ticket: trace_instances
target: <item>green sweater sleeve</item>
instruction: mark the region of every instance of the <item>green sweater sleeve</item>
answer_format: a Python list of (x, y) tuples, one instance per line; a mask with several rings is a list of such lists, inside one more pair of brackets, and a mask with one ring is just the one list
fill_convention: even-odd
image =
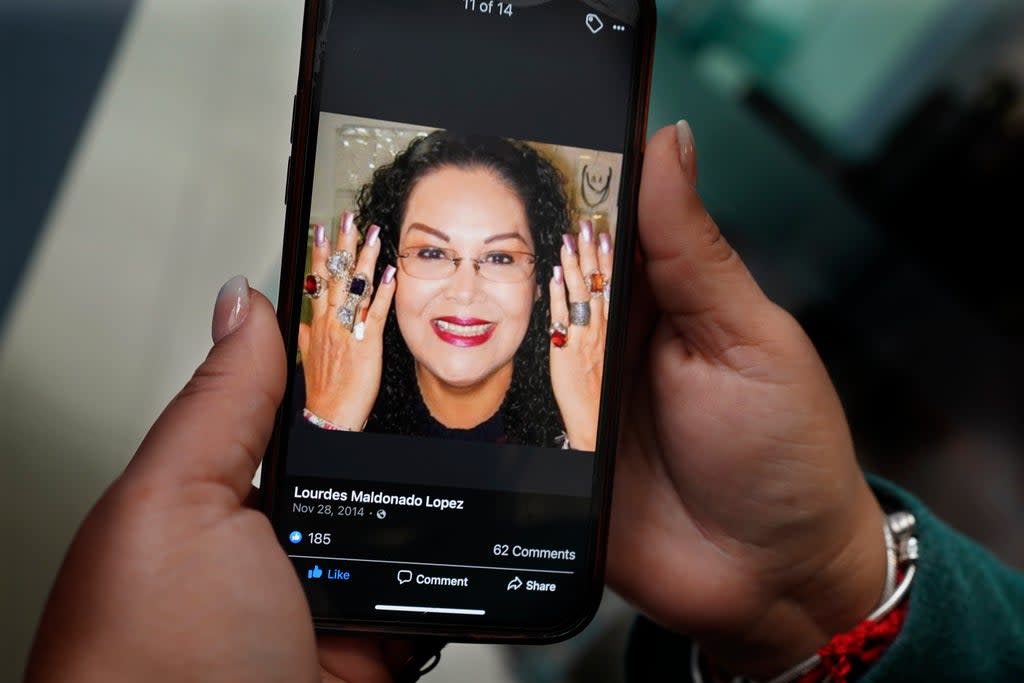
[[(917, 573), (910, 592), (908, 615), (901, 632), (885, 654), (859, 679), (861, 683), (886, 683), (924, 681), (931, 683), (954, 683), (987, 682), (1024, 683), (1024, 575), (1002, 564), (987, 551), (936, 519), (920, 501), (891, 483), (872, 477), (868, 481), (887, 510), (908, 510), (916, 516), (920, 553)], [(642, 617), (635, 625), (627, 651), (627, 679), (630, 683), (689, 681), (689, 642), (683, 637), (666, 632)]]
[(863, 683), (922, 680), (959, 682), (976, 681), (1024, 682), (1024, 575), (1000, 563), (987, 551), (941, 522), (917, 499), (892, 484), (876, 478), (869, 478), (872, 488), (887, 509), (907, 509), (917, 517), (920, 548), (917, 575), (911, 588), (907, 619), (898, 637), (882, 658), (861, 679)]

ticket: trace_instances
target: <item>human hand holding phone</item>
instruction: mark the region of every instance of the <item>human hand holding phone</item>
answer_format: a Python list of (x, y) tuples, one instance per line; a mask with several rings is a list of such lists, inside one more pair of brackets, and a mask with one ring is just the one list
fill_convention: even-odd
[(765, 296), (738, 256), (722, 236), (696, 193), (697, 163), (689, 126), (659, 130), (647, 147), (641, 191), (639, 224), (645, 275), (633, 304), (632, 389), (628, 392), (616, 473), (607, 576), (612, 586), (662, 626), (695, 637), (714, 662), (730, 673), (771, 678), (806, 658), (837, 633), (844, 633), (874, 609), (882, 593), (886, 570), (881, 511), (858, 466), (846, 418), (823, 364), (799, 324)]
[(316, 637), (303, 590), (266, 517), (248, 504), (255, 498), (250, 483), (263, 454), (285, 383), (284, 352), (274, 310), (263, 296), (251, 291), (244, 278), (235, 278), (221, 291), (214, 319), (215, 347), (188, 384), (165, 410), (126, 469), (90, 512), (69, 550), (42, 619), (25, 678), (32, 683), (52, 681), (320, 681), (387, 682), (408, 652), (404, 645), (391, 642)]

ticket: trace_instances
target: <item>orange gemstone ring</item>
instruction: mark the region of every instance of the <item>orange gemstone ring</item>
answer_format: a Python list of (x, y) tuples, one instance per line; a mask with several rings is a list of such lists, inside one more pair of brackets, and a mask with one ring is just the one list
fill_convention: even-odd
[(587, 275), (587, 281), (591, 293), (595, 295), (603, 294), (608, 283), (608, 279), (604, 274), (596, 270)]

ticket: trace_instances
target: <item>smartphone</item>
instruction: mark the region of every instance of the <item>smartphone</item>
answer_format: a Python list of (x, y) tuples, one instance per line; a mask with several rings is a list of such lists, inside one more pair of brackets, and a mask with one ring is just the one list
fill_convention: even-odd
[(266, 511), (302, 582), (318, 629), (487, 642), (551, 642), (574, 635), (588, 623), (600, 603), (620, 401), (641, 155), (645, 140), (655, 21), (654, 0), (306, 0), (286, 196), (286, 225), (278, 311), (289, 360), (289, 382), (261, 476)]

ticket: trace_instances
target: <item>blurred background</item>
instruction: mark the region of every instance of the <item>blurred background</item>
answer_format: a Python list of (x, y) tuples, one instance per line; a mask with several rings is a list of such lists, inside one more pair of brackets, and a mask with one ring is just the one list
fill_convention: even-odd
[[(911, 489), (951, 524), (1024, 569), (1024, 415), (1018, 395), (1024, 382), (1024, 291), (1014, 237), (1024, 226), (1024, 4), (1012, 0), (665, 0), (661, 1), (651, 129), (686, 117), (694, 127), (701, 158), (700, 186), (712, 212), (772, 297), (799, 317), (818, 346), (844, 399), (864, 466)], [(276, 294), (286, 161), (302, 8), (300, 0), (4, 0), (0, 5), (0, 63), (5, 64), (2, 129), (3, 247), (0, 251), (0, 515), (5, 542), (0, 575), (0, 680), (17, 680), (48, 588), (77, 524), (134, 451), (151, 421), (206, 355), (212, 299), (225, 279), (241, 271), (273, 298)], [(633, 614), (610, 594), (594, 624), (577, 639), (548, 648), (452, 647), (430, 681), (621, 681), (621, 651)]]

